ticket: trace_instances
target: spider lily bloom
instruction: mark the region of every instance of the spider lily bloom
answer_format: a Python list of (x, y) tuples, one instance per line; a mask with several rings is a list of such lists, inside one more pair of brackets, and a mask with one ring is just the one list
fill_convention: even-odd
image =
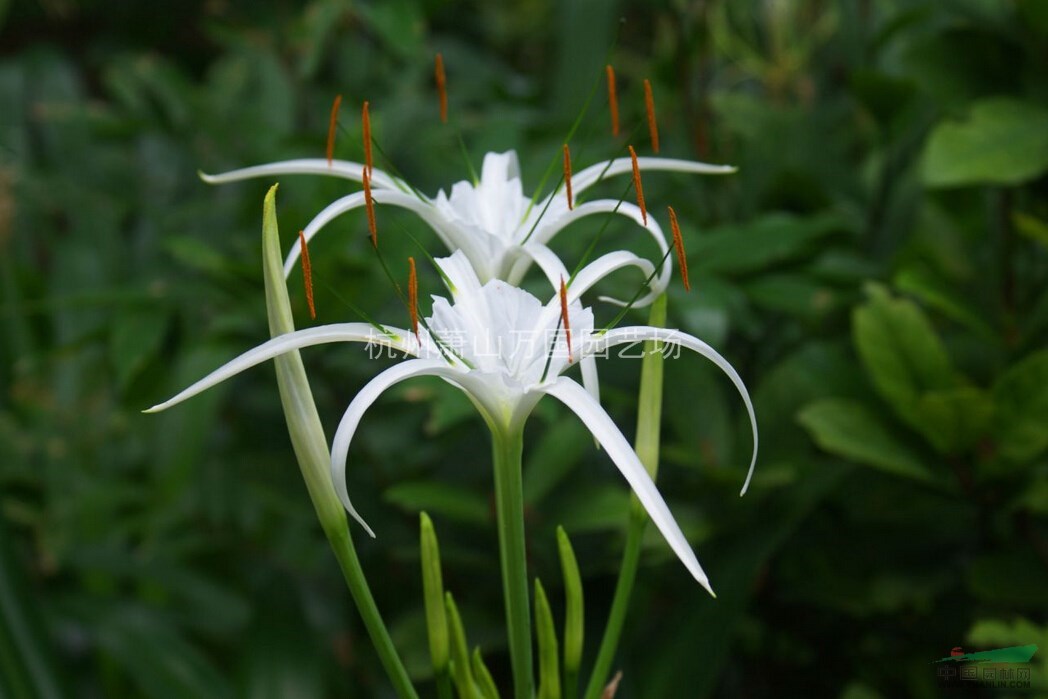
[[(651, 284), (650, 293), (634, 302), (639, 306), (649, 303), (667, 287), (671, 269), (666, 238), (657, 222), (630, 202), (606, 199), (580, 203), (571, 208), (564, 187), (533, 203), (524, 195), (516, 152), (485, 154), (479, 182), (455, 182), (448, 195), (442, 190), (432, 199), (415, 191), (405, 181), (376, 168), (369, 177), (373, 202), (412, 210), (429, 225), (451, 252), (462, 250), (483, 283), (498, 278), (517, 286), (533, 262), (539, 266), (555, 290), (561, 277), (571, 276), (547, 244), (556, 234), (578, 219), (599, 214), (617, 214), (632, 220), (652, 237), (665, 261)], [(224, 183), (251, 178), (295, 174), (327, 174), (361, 183), (364, 164), (341, 160), (299, 159), (246, 168), (217, 175), (200, 175), (208, 183)], [(605, 178), (633, 172), (631, 158), (618, 158), (587, 167), (570, 177), (575, 198)], [(640, 169), (647, 171), (675, 171), (699, 174), (731, 174), (736, 168), (677, 159), (642, 157), (637, 159)], [(364, 192), (355, 192), (330, 203), (303, 229), (307, 242), (334, 218), (366, 205)], [(655, 268), (649, 260), (620, 250), (615, 266), (604, 265), (605, 273), (627, 266), (638, 267), (647, 278)], [(299, 255), (297, 246), (287, 256), (284, 269), (289, 273)], [(625, 306), (621, 301), (604, 297), (600, 299)]]
[[(497, 444), (517, 444), (517, 470), (524, 422), (540, 399), (547, 394), (563, 403), (582, 420), (626, 479), (662, 535), (697, 581), (712, 592), (707, 578), (659, 492), (631, 446), (596, 399), (574, 380), (561, 375), (583, 356), (600, 355), (613, 346), (649, 339), (679, 345), (705, 356), (724, 371), (744, 399), (754, 437), (753, 454), (743, 493), (750, 481), (757, 453), (756, 420), (747, 390), (732, 366), (705, 342), (678, 331), (639, 326), (595, 332), (591, 310), (582, 306), (576, 294), (563, 293), (545, 305), (527, 291), (495, 279), (483, 284), (462, 251), (436, 261), (449, 283), (453, 302), (435, 295), (431, 315), (417, 337), (407, 330), (374, 327), (364, 323), (340, 323), (291, 332), (275, 338), (243, 354), (169, 400), (146, 411), (164, 410), (246, 369), (284, 353), (315, 345), (334, 342), (360, 342), (401, 352), (413, 358), (380, 372), (352, 399), (339, 424), (331, 447), (332, 476), (335, 489), (348, 511), (373, 535), (349, 501), (345, 478), (348, 449), (365, 410), (388, 388), (408, 378), (437, 375), (463, 391), (483, 416)], [(570, 329), (571, 351), (565, 325)]]

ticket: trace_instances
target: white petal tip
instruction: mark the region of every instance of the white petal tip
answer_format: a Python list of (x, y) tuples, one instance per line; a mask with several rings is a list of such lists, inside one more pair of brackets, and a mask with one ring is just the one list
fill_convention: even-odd
[(141, 413), (146, 414), (152, 414), (160, 412), (165, 409), (164, 404), (158, 404), (143, 410), (142, 409)]
[(717, 599), (717, 595), (716, 594), (709, 585), (708, 583), (704, 585), (704, 588), (708, 591), (712, 598)]
[(213, 184), (217, 183), (220, 179), (218, 177), (208, 174), (198, 169), (197, 174), (200, 179), (206, 183)]

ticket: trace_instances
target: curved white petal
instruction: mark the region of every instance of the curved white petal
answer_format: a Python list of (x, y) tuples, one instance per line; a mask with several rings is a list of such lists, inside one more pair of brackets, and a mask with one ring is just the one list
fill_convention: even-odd
[[(536, 242), (545, 244), (557, 233), (578, 219), (600, 213), (621, 215), (627, 217), (646, 230), (657, 245), (662, 266), (658, 276), (651, 285), (651, 292), (634, 304), (640, 306), (650, 304), (658, 294), (665, 290), (668, 285), (672, 269), (672, 260), (667, 256), (668, 244), (663, 231), (653, 215), (649, 211), (646, 225), (640, 208), (629, 202), (610, 200), (598, 200), (578, 205), (574, 210), (568, 211), (541, 225), (536, 232)], [(624, 306), (626, 302), (602, 296), (601, 300)]]
[[(654, 265), (648, 260), (640, 257), (630, 252), (621, 250), (605, 254), (582, 268), (572, 281), (569, 290), (569, 300), (574, 300), (578, 298), (606, 276), (620, 269), (628, 267), (635, 267), (639, 269), (645, 278), (651, 276), (655, 269)], [(634, 304), (640, 306), (650, 302), (665, 289), (657, 277), (651, 281), (650, 292), (642, 297)], [(600, 299), (605, 300), (605, 296)]]
[[(642, 173), (646, 171), (673, 171), (697, 174), (720, 175), (732, 174), (738, 170), (735, 166), (710, 164), (697, 161), (652, 157), (638, 157), (638, 166)], [(572, 177), (573, 190), (576, 196), (598, 182), (610, 177), (632, 172), (632, 158), (625, 157), (602, 162), (583, 169)]]
[[(604, 255), (585, 266), (573, 279), (567, 289), (567, 299), (569, 304), (578, 301), (582, 295), (602, 279), (611, 273), (625, 267), (638, 267), (645, 277), (652, 275), (654, 268), (651, 262), (630, 252), (618, 250)], [(539, 325), (549, 325), (561, 313), (559, 299), (555, 296), (544, 308)], [(639, 299), (636, 305), (640, 305), (643, 300), (649, 302), (665, 289), (657, 286), (653, 279), (650, 292)]]
[(537, 264), (551, 285), (554, 291), (559, 291), (560, 282), (561, 278), (566, 282), (570, 279), (570, 275), (563, 263), (555, 253), (545, 245), (538, 243), (529, 243), (513, 249), (513, 259), (505, 278), (508, 283), (518, 287), (528, 267), (533, 262)]
[(561, 401), (578, 416), (602, 445), (604, 449), (626, 479), (654, 523), (673, 550), (698, 582), (713, 594), (708, 579), (654, 483), (634, 451), (611, 419), (601, 407), (580, 385), (562, 376), (555, 382), (540, 389)]
[[(371, 193), (375, 203), (392, 205), (409, 210), (417, 214), (430, 225), (441, 239), (450, 249), (454, 249), (442, 230), (442, 226), (434, 225), (436, 223), (443, 224), (442, 219), (438, 219), (432, 206), (416, 197), (393, 190), (378, 190)], [(327, 206), (313, 218), (302, 232), (308, 244), (317, 233), (337, 217), (361, 207), (367, 203), (363, 192), (355, 192), (337, 199)], [(284, 262), (284, 273), (286, 278), (290, 274), (300, 255), (300, 245), (293, 244)]]
[(658, 328), (647, 326), (631, 326), (614, 329), (601, 336), (593, 336), (583, 347), (582, 354), (598, 354), (615, 345), (647, 340), (656, 340), (685, 347), (705, 357), (711, 361), (727, 375), (742, 397), (749, 417), (753, 439), (753, 447), (751, 461), (740, 495), (744, 495), (748, 488), (753, 474), (758, 451), (758, 431), (752, 402), (742, 379), (728, 361), (709, 345), (695, 337), (677, 330)]
[(199, 393), (245, 370), (282, 354), (314, 345), (338, 342), (365, 342), (416, 355), (419, 348), (413, 336), (407, 331), (395, 328), (386, 328), (394, 337), (389, 337), (367, 323), (343, 323), (327, 325), (288, 333), (276, 337), (242, 354), (166, 401), (143, 411), (149, 413), (162, 411)]
[[(363, 163), (341, 160), (333, 160), (330, 166), (325, 158), (308, 158), (281, 161), (248, 167), (213, 175), (199, 172), (201, 179), (210, 184), (220, 184), (256, 178), (287, 175), (310, 174), (328, 175), (358, 182), (362, 180)], [(405, 187), (387, 173), (379, 169), (375, 168), (370, 179), (372, 187), (378, 189), (401, 189)]]
[(373, 531), (355, 510), (349, 498), (346, 480), (346, 469), (348, 450), (357, 427), (365, 412), (385, 390), (405, 379), (426, 375), (439, 376), (453, 381), (461, 378), (463, 372), (451, 369), (439, 360), (415, 359), (394, 366), (384, 371), (367, 383), (357, 394), (349, 404), (340, 422), (334, 437), (331, 449), (331, 469), (332, 481), (337, 494), (347, 511), (363, 526), (370, 536), (376, 536)]

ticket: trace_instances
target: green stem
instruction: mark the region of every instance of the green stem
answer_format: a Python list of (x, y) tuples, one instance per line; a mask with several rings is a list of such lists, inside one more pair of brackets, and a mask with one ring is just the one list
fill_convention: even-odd
[[(641, 545), (648, 519), (647, 513), (635, 495), (631, 495), (631, 503), (626, 543), (610, 611), (598, 654), (584, 697), (588, 699), (600, 699), (616, 653), (638, 569)], [(650, 341), (644, 343), (644, 351), (639, 392), (636, 452), (652, 479), (656, 479), (659, 457), (663, 372), (662, 344), (658, 342)], [(653, 327), (665, 327), (667, 298), (664, 292), (653, 302), (649, 316), (649, 325)]]
[(514, 686), (514, 696), (518, 699), (531, 699), (533, 683), (529, 596), (525, 544), (522, 480), (523, 435), (521, 428), (509, 431), (493, 430), (493, 452), (496, 505), (501, 569), (506, 610), (507, 628)]
[(337, 529), (325, 530), (339, 564), (351, 595), (359, 612), (381, 662), (394, 687), (398, 697), (402, 699), (417, 699), (418, 696), (401, 661), (372, 595), (347, 527)]

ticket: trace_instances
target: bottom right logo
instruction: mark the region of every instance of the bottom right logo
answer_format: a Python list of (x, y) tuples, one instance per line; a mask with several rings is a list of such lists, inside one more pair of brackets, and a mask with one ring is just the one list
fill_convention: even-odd
[(1036, 644), (988, 650), (967, 652), (959, 646), (952, 649), (950, 655), (934, 661), (939, 686), (946, 689), (998, 689), (1019, 690), (1031, 688), (1031, 670), (1030, 661), (1038, 649)]

